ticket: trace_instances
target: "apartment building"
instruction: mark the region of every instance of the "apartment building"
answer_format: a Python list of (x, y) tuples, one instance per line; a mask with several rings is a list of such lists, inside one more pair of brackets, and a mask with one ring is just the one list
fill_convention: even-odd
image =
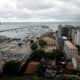
[(80, 70), (80, 56), (78, 55), (76, 55), (76, 56), (72, 58), (72, 62), (75, 69)]
[(64, 50), (67, 57), (67, 58), (71, 59), (73, 57), (78, 54), (78, 48), (73, 44), (71, 44), (73, 43), (68, 40), (65, 40), (64, 43)]

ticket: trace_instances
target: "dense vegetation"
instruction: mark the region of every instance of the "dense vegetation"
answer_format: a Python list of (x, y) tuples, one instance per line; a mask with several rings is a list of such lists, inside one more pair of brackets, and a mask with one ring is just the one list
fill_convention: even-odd
[(35, 50), (32, 52), (31, 59), (36, 61), (40, 61), (42, 58), (43, 57), (45, 56), (45, 52), (42, 50), (40, 49), (36, 49), (38, 50)]
[(9, 75), (15, 75), (19, 73), (20, 69), (20, 63), (18, 62), (12, 61), (10, 61), (6, 63), (3, 68), (3, 73)]
[(41, 48), (42, 47), (43, 47), (47, 45), (47, 42), (41, 39), (38, 41), (38, 42)]
[(32, 51), (33, 50), (36, 50), (38, 48), (37, 43), (33, 43), (31, 46)]
[(78, 76), (74, 75), (66, 75), (62, 74), (64, 75), (59, 75), (54, 79), (57, 80), (80, 80), (80, 78)]
[(30, 42), (32, 45), (34, 42), (34, 40), (31, 39)]

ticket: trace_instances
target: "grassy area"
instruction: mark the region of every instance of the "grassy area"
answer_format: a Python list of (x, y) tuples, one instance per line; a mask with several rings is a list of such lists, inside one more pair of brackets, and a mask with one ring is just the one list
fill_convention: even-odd
[[(25, 76), (21, 77), (14, 77), (7, 76), (3, 77), (0, 77), (0, 80), (28, 80), (28, 79), (31, 80), (34, 80), (34, 76), (33, 78), (31, 75), (30, 79), (29, 78), (30, 77)], [(32, 79), (31, 78), (32, 77)]]
[(0, 77), (0, 80), (16, 80), (16, 78), (14, 77), (3, 76), (5, 77)]
[(80, 77), (77, 75), (64, 75), (67, 77), (73, 77), (79, 79), (80, 79)]
[(8, 76), (10, 77), (6, 76), (4, 77), (0, 77), (0, 80), (39, 80), (43, 80), (41, 77), (33, 76), (32, 79), (31, 78), (30, 76), (30, 79), (26, 76), (20, 77), (12, 77)]
[(34, 76), (34, 80), (42, 80), (44, 79), (40, 77)]
[(80, 80), (80, 77), (76, 75), (58, 75), (55, 80), (65, 80), (63, 79), (72, 80)]

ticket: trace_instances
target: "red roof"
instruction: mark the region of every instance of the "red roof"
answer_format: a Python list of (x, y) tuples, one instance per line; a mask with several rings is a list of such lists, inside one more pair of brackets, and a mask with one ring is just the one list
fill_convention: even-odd
[(37, 67), (39, 64), (39, 62), (30, 62), (28, 65), (28, 66), (26, 70), (27, 73), (32, 74), (36, 71)]
[(77, 55), (74, 57), (77, 62), (80, 62), (80, 56), (78, 55)]
[(77, 47), (68, 40), (65, 40), (64, 42), (66, 46), (67, 46), (71, 49), (73, 49), (77, 50)]
[(68, 70), (75, 70), (73, 65), (67, 65), (66, 68)]

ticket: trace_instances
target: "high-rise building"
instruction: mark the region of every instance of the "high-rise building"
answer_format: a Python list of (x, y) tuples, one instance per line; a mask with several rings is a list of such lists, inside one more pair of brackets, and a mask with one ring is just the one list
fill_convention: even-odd
[(60, 48), (63, 47), (63, 43), (64, 41), (63, 37), (67, 37), (65, 38), (72, 41), (72, 30), (76, 28), (75, 27), (71, 25), (63, 25), (65, 26), (59, 25), (58, 28), (58, 43)]
[(72, 29), (74, 29), (74, 26), (70, 25), (63, 25), (65, 26), (59, 25), (58, 28), (58, 37), (61, 38), (59, 37), (64, 36), (68, 38), (68, 39), (72, 39), (71, 32), (72, 34)]
[(80, 46), (80, 27), (76, 27), (75, 31), (74, 29), (72, 33), (73, 35), (73, 39), (72, 39), (74, 44)]
[(61, 35), (62, 25), (59, 25), (58, 28), (58, 36), (60, 39)]
[(74, 29), (74, 26), (68, 25), (64, 25), (66, 26), (62, 27), (61, 34), (61, 36), (64, 36), (68, 38), (68, 39), (72, 39), (71, 32), (72, 34), (72, 29)]
[(76, 44), (75, 43), (75, 38), (76, 32), (76, 28), (72, 29), (71, 38), (72, 36), (72, 43)]
[(72, 58), (72, 61), (74, 68), (80, 71), (80, 55), (76, 55), (76, 56)]
[(80, 27), (79, 26), (77, 27), (76, 28), (72, 30), (72, 41), (75, 45), (80, 46)]

